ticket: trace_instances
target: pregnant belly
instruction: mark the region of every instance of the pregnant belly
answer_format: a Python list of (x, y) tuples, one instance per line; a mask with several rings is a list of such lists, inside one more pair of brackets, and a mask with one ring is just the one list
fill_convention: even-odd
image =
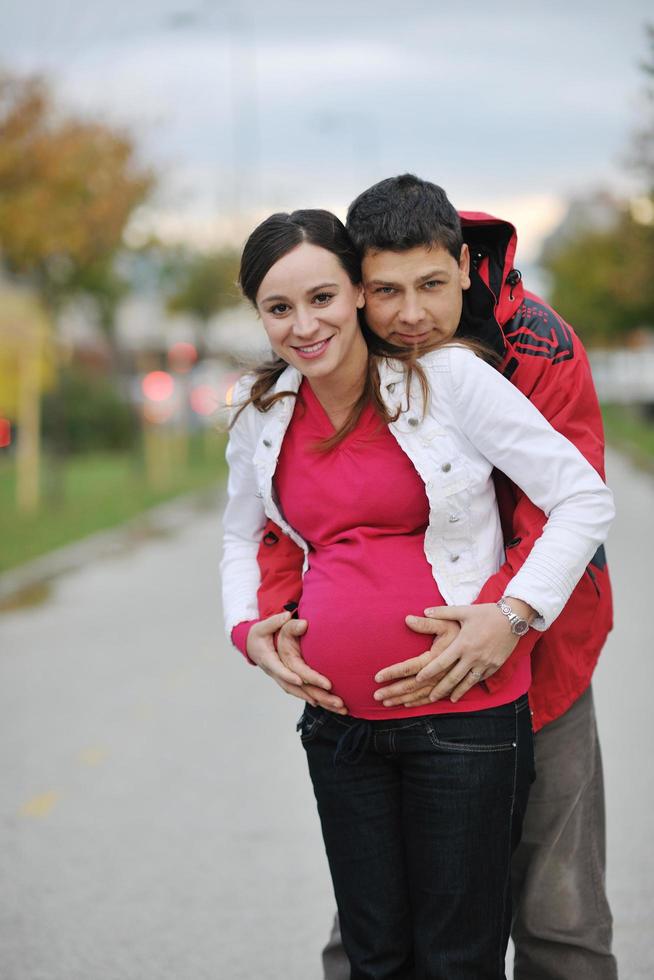
[(431, 638), (415, 633), (405, 625), (405, 616), (410, 613), (421, 615), (426, 606), (444, 604), (420, 547), (418, 561), (410, 562), (410, 572), (397, 563), (372, 566), (368, 562), (366, 573), (348, 567), (347, 571), (334, 562), (325, 568), (312, 566), (305, 575), (299, 615), (308, 621), (308, 629), (302, 640), (302, 654), (306, 662), (332, 682), (334, 693), (342, 697), (351, 714), (365, 716), (380, 705), (372, 697), (378, 687), (373, 678), (380, 669), (422, 653), (431, 646)]

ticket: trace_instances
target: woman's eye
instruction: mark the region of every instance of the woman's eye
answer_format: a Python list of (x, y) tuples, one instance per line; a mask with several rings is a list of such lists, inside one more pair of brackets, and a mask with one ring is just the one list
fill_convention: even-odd
[(314, 301), (321, 305), (323, 305), (329, 301), (335, 295), (330, 293), (322, 292), (315, 295)]
[(275, 315), (280, 315), (286, 312), (289, 308), (287, 304), (283, 303), (279, 303), (274, 305), (274, 306), (270, 308), (269, 312)]

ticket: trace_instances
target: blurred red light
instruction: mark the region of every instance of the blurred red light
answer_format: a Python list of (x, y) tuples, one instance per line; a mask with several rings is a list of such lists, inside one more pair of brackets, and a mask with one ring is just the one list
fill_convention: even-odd
[(173, 395), (174, 388), (174, 381), (171, 375), (164, 371), (151, 371), (142, 380), (141, 385), (142, 391), (146, 399), (156, 402), (164, 401)]
[(209, 385), (199, 385), (192, 390), (189, 398), (192, 409), (198, 414), (204, 416), (208, 416), (214, 413), (217, 409), (219, 404), (219, 400), (215, 390)]
[(5, 418), (0, 418), (0, 448), (8, 447), (11, 443), (11, 424), (9, 420)]
[(198, 354), (194, 345), (189, 342), (176, 342), (170, 349), (168, 353), (168, 359), (170, 364), (173, 369), (179, 372), (184, 373), (188, 371), (198, 358)]

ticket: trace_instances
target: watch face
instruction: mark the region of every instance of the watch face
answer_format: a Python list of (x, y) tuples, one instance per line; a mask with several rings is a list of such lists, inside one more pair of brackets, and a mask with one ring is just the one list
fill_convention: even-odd
[(525, 635), (529, 629), (529, 623), (525, 620), (518, 620), (513, 627), (513, 632), (518, 635), (521, 636)]

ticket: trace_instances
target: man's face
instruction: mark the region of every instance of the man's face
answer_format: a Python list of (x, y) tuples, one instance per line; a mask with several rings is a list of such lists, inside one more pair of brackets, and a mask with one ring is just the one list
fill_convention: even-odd
[(427, 345), (450, 339), (458, 328), (462, 313), (463, 291), (470, 287), (468, 246), (463, 244), (459, 262), (442, 246), (419, 246), (406, 251), (369, 251), (362, 261), (362, 274), (365, 297), (365, 314), (368, 325), (378, 335), (396, 346)]

